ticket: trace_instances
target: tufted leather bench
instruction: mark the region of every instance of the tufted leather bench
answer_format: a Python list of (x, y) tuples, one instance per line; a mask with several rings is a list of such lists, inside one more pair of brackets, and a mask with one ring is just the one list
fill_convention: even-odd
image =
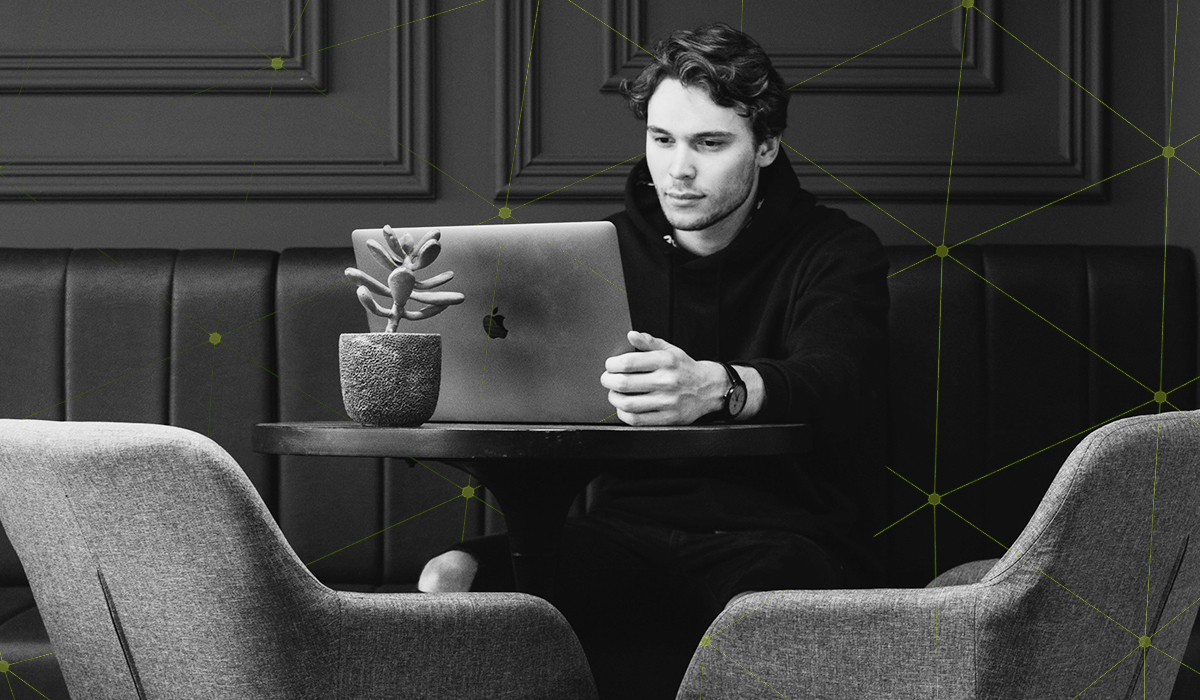
[[(366, 591), (412, 591), (424, 560), (454, 540), (504, 529), (487, 508), (461, 507), (428, 508), (451, 497), (467, 476), (437, 462), (413, 467), (403, 460), (268, 456), (250, 450), (249, 427), (258, 422), (343, 419), (337, 368), (337, 335), (366, 330), (365, 317), (340, 271), (354, 262), (349, 247), (282, 251), (122, 249), (0, 249), (0, 417), (151, 422), (182, 426), (213, 437), (242, 465), (300, 557), (330, 587)], [(995, 557), (1020, 533), (1066, 455), (1091, 428), (1125, 414), (1156, 412), (1159, 386), (1177, 409), (1196, 408), (1197, 338), (1195, 262), (1187, 249), (1092, 246), (960, 246), (944, 261), (924, 246), (888, 247), (891, 265), (889, 456), (884, 523), (895, 523), (881, 536), (892, 586), (921, 587), (941, 571), (968, 560)], [(0, 655), (13, 663), (52, 652), (19, 561), (0, 530)], [(52, 655), (13, 668), (49, 698), (68, 697)], [(933, 509), (920, 507), (935, 488), (972, 526), (938, 508), (935, 545)]]

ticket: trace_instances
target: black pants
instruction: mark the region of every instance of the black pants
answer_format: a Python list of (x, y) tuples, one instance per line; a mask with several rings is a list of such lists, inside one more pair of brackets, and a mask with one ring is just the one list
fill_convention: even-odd
[[(776, 531), (695, 532), (676, 530), (602, 511), (567, 520), (560, 547), (557, 607), (571, 624), (589, 660), (601, 700), (622, 699), (673, 700), (693, 654), (707, 628), (735, 594), (750, 590), (845, 588), (852, 583), (842, 563), (814, 541), (796, 534)], [(470, 539), (449, 549), (468, 552), (480, 563), (471, 591), (514, 591), (515, 587), (507, 534)]]

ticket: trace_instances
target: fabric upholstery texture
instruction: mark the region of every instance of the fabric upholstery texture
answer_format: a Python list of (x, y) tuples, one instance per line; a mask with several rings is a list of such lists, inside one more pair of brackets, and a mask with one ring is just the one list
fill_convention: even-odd
[(757, 698), (772, 690), (790, 698), (1070, 698), (1085, 693), (1087, 698), (1168, 698), (1197, 611), (1191, 605), (1200, 595), (1200, 557), (1191, 542), (1200, 513), (1200, 410), (1121, 419), (1097, 429), (1075, 448), (1055, 478), (1019, 539), (979, 577), (983, 565), (970, 565), (942, 584), (922, 589), (880, 589), (853, 591), (774, 591), (748, 595), (723, 612), (707, 631), (712, 644), (699, 646), (677, 698)]
[(192, 431), (170, 426), (103, 422), (70, 422), (0, 419), (0, 514), (25, 567), (74, 698), (470, 698), (595, 698), (584, 652), (561, 614), (542, 599), (522, 594), (371, 594), (334, 591), (321, 584), (296, 556), (245, 474), (217, 443)]

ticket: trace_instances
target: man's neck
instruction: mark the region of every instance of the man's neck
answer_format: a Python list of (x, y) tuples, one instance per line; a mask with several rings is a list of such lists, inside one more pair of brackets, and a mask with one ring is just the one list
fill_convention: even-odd
[(749, 194), (739, 207), (727, 217), (707, 229), (686, 231), (674, 229), (674, 239), (678, 247), (700, 257), (711, 255), (729, 246), (745, 227), (753, 213), (757, 198), (760, 171)]

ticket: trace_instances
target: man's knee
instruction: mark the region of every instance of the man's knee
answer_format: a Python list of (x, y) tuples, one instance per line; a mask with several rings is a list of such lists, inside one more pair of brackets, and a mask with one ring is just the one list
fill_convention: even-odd
[(462, 592), (469, 591), (479, 564), (471, 554), (457, 550), (450, 550), (428, 561), (420, 575), (417, 589), (423, 592)]

